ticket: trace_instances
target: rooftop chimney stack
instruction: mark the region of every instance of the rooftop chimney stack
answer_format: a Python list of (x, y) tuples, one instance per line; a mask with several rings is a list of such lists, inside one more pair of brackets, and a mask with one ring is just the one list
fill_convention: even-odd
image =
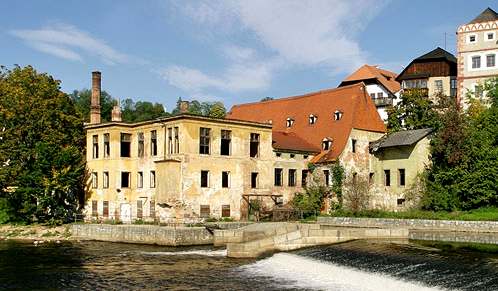
[(93, 72), (92, 73), (92, 93), (91, 97), (90, 116), (90, 124), (97, 124), (101, 123), (101, 108), (100, 104), (101, 92), (101, 74), (99, 71), (95, 71)]
[(183, 113), (188, 113), (189, 111), (189, 102), (187, 101), (181, 101), (180, 104), (180, 113), (185, 114)]
[(117, 102), (113, 107), (111, 114), (111, 121), (121, 122), (122, 120), (121, 114), (120, 103), (118, 100)]

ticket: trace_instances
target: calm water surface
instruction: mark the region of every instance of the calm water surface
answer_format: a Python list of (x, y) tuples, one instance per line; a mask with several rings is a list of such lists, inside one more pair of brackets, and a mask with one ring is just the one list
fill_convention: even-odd
[(30, 243), (0, 241), (0, 289), (31, 290), (61, 289), (66, 290), (117, 290), (139, 289), (144, 290), (498, 290), (498, 255), (461, 249), (449, 249), (436, 244), (359, 240), (335, 245), (310, 248), (288, 253), (280, 253), (258, 260), (225, 258), (226, 250), (207, 247), (181, 248), (97, 242), (89, 242), (34, 245)]

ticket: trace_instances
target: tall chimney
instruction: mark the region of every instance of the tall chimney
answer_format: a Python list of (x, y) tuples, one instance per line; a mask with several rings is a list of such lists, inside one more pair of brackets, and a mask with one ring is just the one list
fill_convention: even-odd
[(118, 100), (117, 102), (113, 107), (111, 114), (111, 121), (115, 121), (120, 122), (122, 121), (121, 113), (121, 109), (119, 103), (120, 103)]
[(96, 124), (101, 123), (101, 109), (100, 105), (101, 91), (101, 74), (99, 71), (95, 71), (93, 72), (92, 73), (92, 93), (91, 97), (90, 116), (90, 124)]

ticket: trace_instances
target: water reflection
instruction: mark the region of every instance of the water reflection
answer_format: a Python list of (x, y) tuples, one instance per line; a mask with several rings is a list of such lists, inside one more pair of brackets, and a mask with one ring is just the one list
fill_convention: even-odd
[(433, 290), (437, 289), (488, 290), (498, 290), (498, 255), (429, 243), (412, 242), (356, 241), (334, 245), (310, 248), (289, 253), (282, 253), (258, 260), (225, 258), (226, 250), (208, 247), (174, 248), (155, 246), (93, 242), (46, 244), (37, 247), (30, 243), (0, 242), (0, 289), (38, 290), (42, 289), (87, 290), (105, 289), (188, 290), (318, 290)]

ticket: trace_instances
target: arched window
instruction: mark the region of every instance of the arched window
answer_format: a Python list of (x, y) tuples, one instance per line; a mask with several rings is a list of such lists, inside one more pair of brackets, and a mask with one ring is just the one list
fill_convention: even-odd
[(309, 124), (315, 124), (317, 121), (317, 116), (313, 114), (310, 114), (309, 119)]
[(342, 112), (338, 110), (337, 109), (334, 113), (334, 120), (337, 121), (341, 119), (343, 115), (343, 112)]
[(294, 119), (289, 117), (290, 118), (287, 118), (286, 122), (286, 126), (289, 127), (291, 127), (294, 123)]

